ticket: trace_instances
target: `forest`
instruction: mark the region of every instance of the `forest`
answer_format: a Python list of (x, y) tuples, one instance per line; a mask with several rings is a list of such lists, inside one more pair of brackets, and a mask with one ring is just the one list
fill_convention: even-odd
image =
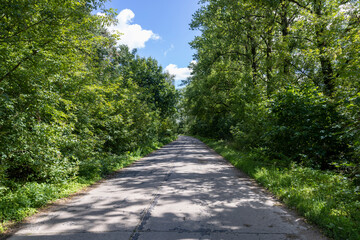
[(196, 57), (197, 62), (193, 67), (193, 75), (185, 92), (185, 106), (190, 132), (209, 137), (233, 139), (239, 148), (261, 148), (271, 157), (277, 158), (285, 163), (294, 162), (321, 169), (339, 169), (359, 173), (358, 165), (360, 156), (359, 113), (360, 100), (359, 87), (359, 44), (360, 38), (359, 5), (357, 1), (235, 1), (218, 1), (211, 1), (196, 12), (191, 27), (200, 30), (202, 34), (190, 43), (197, 52)]
[[(114, 11), (103, 9), (103, 1), (83, 0), (79, 1), (67, 0), (60, 2), (56, 0), (27, 0), (15, 1), (0, 1), (0, 180), (0, 222), (11, 220), (19, 220), (35, 211), (39, 207), (50, 201), (74, 191), (88, 182), (94, 181), (121, 167), (132, 159), (150, 152), (163, 144), (173, 140), (175, 133), (175, 119), (177, 94), (170, 75), (164, 71), (155, 59), (136, 56), (136, 50), (130, 51), (127, 46), (116, 46), (117, 36), (108, 32), (105, 27), (114, 20)], [(103, 16), (93, 15), (94, 10), (106, 12)]]
[[(191, 134), (203, 137), (219, 147), (231, 162), (243, 169), (249, 168), (248, 173), (274, 192), (279, 197), (314, 222), (327, 230), (330, 236), (340, 239), (358, 239), (360, 235), (359, 225), (360, 199), (360, 80), (360, 1), (344, 0), (329, 1), (325, 0), (201, 0), (201, 6), (193, 16), (191, 26), (192, 30), (199, 30), (201, 34), (190, 43), (195, 52), (196, 63), (192, 64), (192, 77), (185, 82), (186, 86), (182, 94), (182, 130)], [(269, 172), (280, 177), (275, 181)], [(250, 166), (249, 160), (253, 162), (255, 166)]]
[[(184, 134), (198, 137), (268, 189), (289, 206), (295, 209), (310, 222), (316, 224), (329, 236), (336, 239), (359, 239), (360, 231), (360, 1), (351, 0), (200, 0), (198, 10), (194, 13), (190, 28), (201, 32), (190, 44), (195, 52), (191, 77), (184, 81), (185, 88), (175, 90), (174, 77), (165, 71), (155, 59), (142, 57), (125, 45), (118, 46), (117, 41), (122, 35), (110, 33), (106, 27), (115, 21), (116, 11), (105, 8), (105, 0), (2, 0), (0, 4), (0, 233), (5, 231), (8, 225), (32, 214), (47, 203), (75, 192), (95, 182), (176, 138), (177, 134)], [(100, 16), (93, 12), (104, 12)]]

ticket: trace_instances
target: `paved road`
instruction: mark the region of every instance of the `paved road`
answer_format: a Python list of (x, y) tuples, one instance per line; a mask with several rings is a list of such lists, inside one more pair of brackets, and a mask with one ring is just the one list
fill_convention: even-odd
[(97, 239), (136, 240), (147, 239), (156, 240), (189, 239), (240, 239), (245, 240), (314, 239), (325, 239), (295, 216), (286, 210), (242, 173), (234, 168), (218, 155), (208, 148), (197, 139), (182, 136), (176, 141), (137, 162), (130, 167), (118, 173), (116, 177), (106, 181), (82, 196), (75, 197), (71, 202), (59, 207), (51, 212), (40, 214), (13, 236), (10, 240), (29, 239), (54, 239), (88, 240)]

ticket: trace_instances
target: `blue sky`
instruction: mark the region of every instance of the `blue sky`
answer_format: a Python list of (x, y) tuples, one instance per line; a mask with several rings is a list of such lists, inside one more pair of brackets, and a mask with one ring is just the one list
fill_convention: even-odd
[(188, 65), (193, 60), (192, 56), (194, 52), (190, 47), (188, 43), (193, 40), (199, 33), (189, 29), (189, 24), (192, 18), (192, 14), (198, 9), (198, 0), (114, 0), (106, 4), (106, 8), (112, 8), (117, 9), (119, 25), (110, 27), (111, 30), (117, 30), (124, 33), (120, 42), (126, 44), (131, 48), (137, 48), (139, 56), (155, 58), (163, 68), (167, 70), (172, 74), (176, 75), (176, 83), (179, 84), (181, 79), (186, 78), (189, 74)]

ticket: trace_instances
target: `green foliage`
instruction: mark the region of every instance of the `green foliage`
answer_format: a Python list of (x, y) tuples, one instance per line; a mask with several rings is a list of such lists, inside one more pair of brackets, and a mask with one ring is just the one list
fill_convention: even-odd
[(202, 33), (189, 44), (196, 50), (195, 58), (196, 63), (191, 65), (193, 72), (183, 93), (182, 108), (184, 112), (181, 125), (190, 133), (213, 138), (231, 140), (238, 149), (258, 149), (279, 160), (285, 165), (296, 163), (319, 169), (330, 169), (350, 174), (352, 178), (359, 178), (359, 83), (359, 60), (358, 49), (359, 31), (358, 16), (360, 5), (355, 1), (253, 1), (203, 0), (198, 11), (194, 14), (191, 28)]
[(240, 121), (237, 122), (236, 125), (232, 127), (231, 132), (233, 139), (235, 145), (236, 143), (236, 148), (239, 149), (259, 148), (263, 147), (265, 139), (265, 133), (270, 123), (267, 114), (268, 110), (267, 106), (267, 102), (262, 102), (258, 103), (248, 103), (244, 104), (244, 108), (241, 116), (239, 116)]
[(64, 181), (60, 183), (41, 183), (35, 182), (17, 183), (13, 181), (9, 182), (7, 187), (4, 186), (0, 187), (0, 233), (4, 232), (9, 222), (20, 221), (26, 217), (36, 213), (37, 209), (57, 199), (66, 197), (97, 181), (114, 171), (127, 166), (138, 159), (154, 150), (160, 148), (163, 144), (167, 144), (175, 139), (172, 137), (162, 143), (154, 143), (144, 149), (139, 149), (133, 152), (128, 152), (122, 155), (98, 155), (97, 158), (93, 158), (86, 161), (81, 161), (78, 173), (78, 177), (69, 181)]
[(288, 161), (292, 161), (316, 168), (326, 169), (330, 169), (332, 164), (344, 161), (345, 156), (349, 150), (346, 143), (348, 142), (343, 133), (345, 121), (338, 112), (336, 104), (334, 103), (315, 88), (305, 86), (303, 89), (289, 88), (275, 95), (269, 107), (271, 121), (271, 125), (266, 138), (266, 145), (268, 146), (270, 153), (275, 153), (284, 156)]
[(348, 123), (346, 126), (344, 136), (348, 139), (350, 139), (349, 143), (349, 147), (353, 150), (350, 152), (352, 156), (351, 161), (347, 161), (340, 163), (337, 167), (341, 168), (350, 173), (351, 177), (354, 177), (360, 186), (360, 130), (359, 132), (360, 126), (360, 93), (356, 93), (351, 97), (347, 97), (346, 99), (342, 99), (343, 103), (341, 105), (341, 112), (344, 118), (348, 119)]
[[(175, 106), (178, 95), (172, 83), (172, 77), (164, 71), (155, 59), (136, 56), (136, 51), (130, 52), (126, 46), (117, 46), (116, 41), (119, 36), (109, 34), (104, 27), (114, 20), (114, 11), (101, 9), (107, 14), (103, 16), (92, 15), (92, 11), (103, 7), (103, 1), (83, 0), (79, 1), (69, 0), (60, 2), (55, 0), (25, 1), (15, 1), (7, 0), (0, 3), (0, 194), (0, 222), (6, 220), (19, 220), (33, 212), (35, 208), (63, 195), (71, 184), (87, 183), (95, 181), (109, 173), (126, 165), (139, 155), (148, 153), (162, 144), (174, 139), (176, 135)], [(36, 194), (44, 197), (37, 200)]]
[(337, 239), (359, 239), (359, 225), (360, 143), (359, 46), (360, 34), (359, 13), (359, 1), (288, 1), (202, 0), (200, 8), (193, 16), (191, 28), (202, 32), (190, 44), (195, 51), (196, 63), (191, 65), (193, 72), (183, 92), (181, 107), (182, 111), (182, 130), (191, 134), (230, 142), (233, 148), (242, 151), (239, 153), (221, 143), (219, 147), (226, 158), (236, 166), (244, 170), (263, 184), (313, 222), (325, 229), (328, 235)]
[(330, 237), (337, 239), (358, 239), (360, 236), (360, 188), (349, 178), (342, 174), (338, 174), (333, 172), (316, 170), (294, 164), (287, 168), (274, 165), (276, 161), (271, 161), (264, 159), (264, 155), (256, 151), (238, 151), (233, 148), (226, 142), (200, 138), (216, 151), (223, 156), (235, 166), (248, 174), (273, 193), (289, 206), (294, 208), (309, 221), (317, 225)]
[(84, 186), (86, 186), (78, 183), (55, 184), (39, 183), (33, 182), (29, 182), (23, 185), (17, 184), (13, 185), (13, 190), (7, 190), (4, 195), (0, 199), (0, 217), (1, 221), (8, 220), (16, 220), (18, 221), (36, 212), (36, 208), (43, 206), (47, 203), (56, 199), (67, 196), (72, 193)]

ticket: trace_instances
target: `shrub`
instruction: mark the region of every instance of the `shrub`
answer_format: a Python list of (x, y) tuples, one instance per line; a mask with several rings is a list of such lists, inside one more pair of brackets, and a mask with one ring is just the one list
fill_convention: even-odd
[(308, 166), (324, 169), (332, 168), (334, 162), (344, 161), (345, 157), (348, 152), (348, 141), (343, 135), (345, 118), (341, 116), (337, 109), (337, 105), (313, 87), (307, 86), (301, 89), (295, 88), (289, 88), (276, 95), (270, 106), (270, 116), (272, 124), (266, 138), (266, 144), (272, 155), (283, 155), (290, 160), (303, 163)]

